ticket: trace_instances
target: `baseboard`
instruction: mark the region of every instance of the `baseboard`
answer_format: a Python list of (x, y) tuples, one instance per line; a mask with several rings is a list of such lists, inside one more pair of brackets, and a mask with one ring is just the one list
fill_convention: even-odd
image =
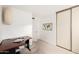
[(50, 45), (51, 46), (56, 44), (52, 44), (48, 42), (41, 39), (39, 39), (40, 41), (45, 42), (45, 43)]
[(69, 51), (73, 51), (66, 48), (62, 47), (58, 45), (56, 45), (56, 46), (64, 49)]

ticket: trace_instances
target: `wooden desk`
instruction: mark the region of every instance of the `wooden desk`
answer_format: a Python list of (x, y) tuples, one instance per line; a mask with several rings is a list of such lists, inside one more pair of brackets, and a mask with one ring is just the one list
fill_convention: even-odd
[(29, 38), (24, 40), (24, 41), (17, 43), (12, 41), (17, 40), (15, 39), (9, 39), (3, 40), (1, 45), (0, 46), (0, 51), (5, 51), (18, 48), (18, 47), (26, 44), (25, 41), (29, 40), (30, 38), (31, 40), (30, 36)]

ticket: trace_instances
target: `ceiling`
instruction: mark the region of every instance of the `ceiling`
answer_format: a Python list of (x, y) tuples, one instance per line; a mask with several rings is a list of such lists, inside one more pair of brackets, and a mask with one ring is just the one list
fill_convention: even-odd
[(73, 5), (17, 5), (19, 6), (16, 5), (12, 7), (14, 7), (25, 11), (32, 12), (33, 17), (37, 17), (46, 18), (50, 17), (55, 13), (57, 13), (55, 12), (66, 8), (72, 7), (71, 6)]

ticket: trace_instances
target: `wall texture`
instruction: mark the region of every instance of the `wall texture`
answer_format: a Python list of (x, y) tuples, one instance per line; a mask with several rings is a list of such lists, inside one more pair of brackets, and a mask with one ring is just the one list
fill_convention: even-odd
[(11, 7), (12, 9), (12, 18), (11, 21), (12, 19), (12, 24), (10, 25), (6, 25), (2, 23), (2, 16), (1, 18), (2, 14), (2, 8), (0, 6), (0, 39), (4, 39), (16, 37), (23, 36), (32, 36), (32, 13), (23, 11), (22, 10)]

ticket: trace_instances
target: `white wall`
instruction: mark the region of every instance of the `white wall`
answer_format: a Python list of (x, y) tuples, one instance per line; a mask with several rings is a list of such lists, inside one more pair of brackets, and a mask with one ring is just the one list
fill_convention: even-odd
[[(31, 11), (33, 15), (33, 16), (37, 19), (33, 21), (33, 39), (36, 40), (40, 39), (46, 41), (51, 44), (56, 44), (56, 11), (57, 11), (67, 8), (71, 7), (73, 5), (30, 5), (20, 6), (16, 6), (15, 4), (14, 8), (15, 7), (22, 10), (27, 11)], [(51, 32), (43, 31), (42, 32), (41, 27), (42, 23), (46, 23), (44, 22), (52, 22), (53, 24), (53, 28), (52, 26), (53, 30)]]
[[(41, 16), (39, 20), (41, 21), (39, 21), (40, 25), (40, 28), (38, 29), (41, 29), (39, 33), (40, 37), (40, 39), (49, 43), (49, 44), (56, 45), (56, 12), (55, 10), (52, 14), (52, 16), (51, 16), (48, 18), (49, 17), (45, 18), (41, 18)], [(48, 23), (49, 22), (53, 23), (53, 28), (52, 26), (53, 30), (51, 31), (43, 31), (41, 26), (42, 26), (43, 23)], [(57, 9), (57, 11), (59, 11), (65, 9), (66, 7), (62, 8)]]
[[(51, 14), (54, 15), (50, 18), (45, 18), (47, 19), (43, 18), (45, 19), (40, 19), (39, 23), (40, 21), (40, 34), (39, 32), (40, 36), (40, 39), (45, 41), (49, 43), (50, 44), (51, 44), (55, 45), (56, 43), (56, 25), (55, 14)], [(52, 30), (53, 31), (46, 31), (42, 30), (42, 24), (45, 23), (53, 23)]]
[(39, 18), (35, 17), (35, 19), (33, 19), (32, 26), (33, 24), (32, 32), (33, 30), (32, 34), (33, 32), (33, 40), (36, 41), (41, 38), (40, 37), (39, 31), (40, 33), (40, 27)]
[(0, 38), (3, 39), (12, 38), (22, 36), (32, 36), (32, 13), (23, 11), (19, 9), (13, 8), (12, 9), (12, 18), (11, 21), (12, 19), (12, 24), (10, 25), (6, 25), (2, 23), (1, 14), (2, 10), (1, 12), (1, 7), (0, 9)]

